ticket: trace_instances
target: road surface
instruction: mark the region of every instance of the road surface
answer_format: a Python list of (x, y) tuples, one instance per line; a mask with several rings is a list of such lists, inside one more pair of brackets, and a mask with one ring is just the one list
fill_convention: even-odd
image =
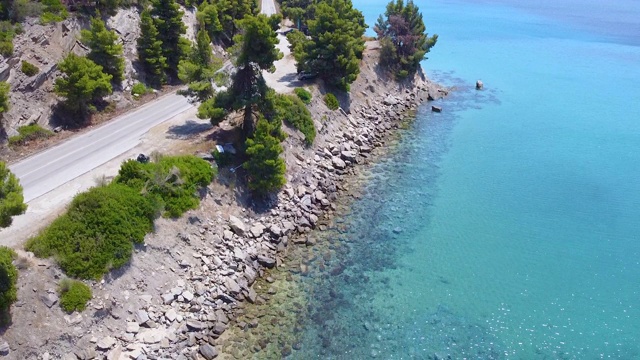
[(39, 153), (10, 166), (11, 171), (19, 178), (24, 190), (25, 202), (29, 202), (108, 161), (129, 150), (136, 146), (143, 135), (153, 127), (193, 107), (184, 96), (169, 94), (134, 111), (119, 117), (91, 131), (73, 138), (63, 143)]
[(274, 0), (262, 0), (261, 5), (261, 13), (266, 15), (269, 16), (276, 14), (276, 9), (275, 5)]

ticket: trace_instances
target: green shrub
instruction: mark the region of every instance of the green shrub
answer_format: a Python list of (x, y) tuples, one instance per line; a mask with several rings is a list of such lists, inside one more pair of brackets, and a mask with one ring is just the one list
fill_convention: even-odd
[(153, 230), (153, 222), (156, 212), (153, 202), (135, 189), (121, 184), (113, 183), (107, 186), (96, 187), (75, 197), (66, 213), (57, 219), (37, 236), (28, 240), (25, 248), (40, 257), (54, 256), (65, 273), (71, 276), (86, 279), (97, 279), (113, 268), (119, 268), (129, 261), (134, 243), (141, 243), (147, 233)]
[(312, 144), (316, 136), (315, 127), (310, 113), (301, 99), (292, 95), (276, 95), (275, 103), (276, 112), (278, 121), (284, 121), (302, 132), (305, 136), (305, 140), (307, 144)]
[(25, 60), (23, 60), (21, 64), (21, 71), (26, 75), (30, 77), (35, 75), (39, 73), (39, 68), (36, 66)]
[(139, 190), (147, 194), (164, 209), (163, 215), (169, 217), (178, 217), (188, 210), (198, 207), (199, 200), (196, 195), (198, 188), (206, 186), (213, 180), (214, 170), (209, 163), (195, 156), (168, 156), (160, 158), (157, 162), (144, 164), (131, 160), (124, 163), (115, 181)]
[(60, 295), (60, 305), (65, 311), (70, 313), (74, 311), (83, 311), (86, 307), (87, 302), (92, 298), (92, 292), (89, 286), (80, 281), (68, 279), (64, 279), (60, 281), (58, 291)]
[(40, 20), (42, 24), (47, 24), (51, 23), (60, 22), (66, 19), (68, 15), (68, 12), (66, 8), (61, 2), (60, 0), (42, 0), (41, 2), (43, 6), (43, 12), (40, 16)]
[(134, 96), (141, 96), (146, 94), (150, 92), (150, 89), (148, 88), (143, 84), (138, 82), (139, 83), (134, 84), (131, 90), (131, 94)]
[(12, 263), (16, 255), (13, 249), (4, 246), (0, 246), (0, 310), (3, 314), (7, 313), (12, 303), (16, 301), (17, 297), (17, 290), (16, 285), (18, 274), (16, 267)]
[(24, 145), (30, 141), (33, 141), (39, 139), (45, 139), (53, 135), (51, 131), (43, 128), (37, 124), (31, 124), (33, 125), (22, 126), (18, 128), (18, 135), (9, 138), (9, 145), (12, 146)]
[(294, 92), (304, 103), (308, 105), (310, 103), (312, 98), (312, 94), (310, 92), (303, 88), (296, 88), (295, 87)]
[(8, 21), (0, 21), (0, 54), (6, 57), (10, 57), (13, 53), (13, 42), (12, 44), (13, 39), (16, 34), (16, 27)]
[(327, 93), (324, 97), (324, 101), (328, 108), (332, 110), (337, 110), (339, 107), (339, 103), (336, 97), (331, 93)]
[(212, 181), (214, 171), (207, 162), (194, 156), (178, 156), (174, 157), (162, 157), (155, 163), (144, 164), (131, 160), (123, 164), (117, 177), (111, 184), (94, 188), (75, 196), (66, 213), (57, 219), (37, 236), (28, 240), (25, 248), (39, 257), (55, 257), (60, 266), (68, 276), (86, 279), (98, 279), (112, 269), (118, 268), (127, 263), (130, 259), (134, 244), (143, 242), (145, 235), (153, 229), (153, 221), (162, 206), (167, 216), (179, 216), (185, 211), (198, 205), (197, 191), (199, 186), (204, 186)]

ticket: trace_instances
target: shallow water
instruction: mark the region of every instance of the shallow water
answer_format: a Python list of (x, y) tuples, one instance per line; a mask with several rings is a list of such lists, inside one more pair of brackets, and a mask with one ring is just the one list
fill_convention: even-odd
[[(317, 235), (341, 240), (324, 272), (312, 266), (310, 275), (297, 278), (308, 302), (296, 328), (296, 347), (288, 357), (294, 359), (425, 359), (450, 356), (454, 359), (636, 359), (640, 357), (640, 248), (638, 237), (640, 200), (640, 2), (625, 0), (605, 2), (562, 0), (523, 4), (514, 0), (476, 1), (419, 1), (429, 31), (441, 35), (424, 66), (429, 77), (457, 89), (442, 103), (443, 113), (435, 114), (422, 108), (394, 151), (373, 169), (363, 197), (352, 204), (343, 222), (348, 231)], [(355, 1), (371, 25), (384, 8), (384, 1)], [(486, 89), (479, 92), (472, 89), (476, 79), (482, 79)]]

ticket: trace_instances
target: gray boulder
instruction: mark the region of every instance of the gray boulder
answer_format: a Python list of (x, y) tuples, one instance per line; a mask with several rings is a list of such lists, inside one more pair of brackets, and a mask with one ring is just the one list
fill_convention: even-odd
[(247, 231), (246, 226), (243, 221), (236, 217), (230, 214), (229, 219), (229, 225), (232, 230), (239, 236), (243, 236), (246, 232)]
[(199, 351), (202, 356), (207, 360), (215, 359), (218, 355), (218, 351), (212, 346), (208, 344), (204, 344), (200, 346)]

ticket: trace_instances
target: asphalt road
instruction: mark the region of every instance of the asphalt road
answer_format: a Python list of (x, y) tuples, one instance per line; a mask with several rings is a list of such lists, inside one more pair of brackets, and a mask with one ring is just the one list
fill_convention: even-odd
[(274, 0), (262, 0), (261, 5), (261, 13), (264, 14), (268, 16), (276, 14), (276, 9), (275, 5)]
[(19, 178), (24, 190), (25, 203), (30, 201), (101, 165), (136, 146), (143, 135), (153, 127), (187, 110), (192, 107), (184, 96), (169, 94), (138, 109), (115, 119), (84, 134), (74, 137), (67, 141), (30, 157), (10, 166), (11, 171)]

